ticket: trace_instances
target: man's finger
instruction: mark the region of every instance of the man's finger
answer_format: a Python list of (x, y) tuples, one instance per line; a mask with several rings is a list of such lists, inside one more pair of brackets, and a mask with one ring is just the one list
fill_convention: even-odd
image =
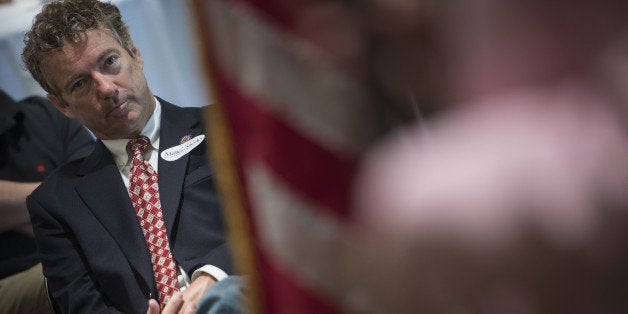
[(180, 314), (195, 314), (197, 308), (195, 303), (190, 302), (186, 302), (185, 306), (184, 304), (182, 311), (178, 313)]
[(147, 314), (158, 314), (160, 313), (160, 309), (159, 304), (156, 300), (152, 299), (150, 299), (148, 305), (148, 307)]
[(176, 294), (172, 296), (166, 305), (163, 309), (161, 313), (164, 314), (177, 314), (184, 304), (184, 301), (181, 293), (177, 292)]

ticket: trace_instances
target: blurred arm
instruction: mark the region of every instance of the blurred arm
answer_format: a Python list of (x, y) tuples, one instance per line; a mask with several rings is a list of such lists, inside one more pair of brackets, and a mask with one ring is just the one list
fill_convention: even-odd
[(0, 180), (0, 232), (4, 232), (9, 230), (13, 230), (33, 236), (32, 229), (30, 223), (29, 214), (26, 207), (25, 199), (39, 184), (39, 182), (28, 183)]

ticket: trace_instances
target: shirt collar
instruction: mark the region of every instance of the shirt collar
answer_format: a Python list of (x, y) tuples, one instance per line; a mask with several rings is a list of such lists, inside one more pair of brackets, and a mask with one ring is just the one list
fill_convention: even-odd
[[(159, 136), (161, 116), (161, 106), (159, 100), (155, 98), (156, 105), (152, 115), (143, 129), (140, 134), (149, 138), (151, 142), (151, 146), (155, 151), (159, 152), (159, 142), (160, 138)], [(130, 139), (117, 139), (113, 140), (102, 140), (103, 143), (113, 155), (115, 161), (118, 168), (123, 167), (130, 162), (130, 158), (127, 153), (126, 146)]]

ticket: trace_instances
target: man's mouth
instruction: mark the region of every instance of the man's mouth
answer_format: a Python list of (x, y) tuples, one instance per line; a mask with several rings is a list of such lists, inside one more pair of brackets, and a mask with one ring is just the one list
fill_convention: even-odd
[(124, 101), (113, 108), (108, 112), (107, 116), (119, 117), (125, 114), (128, 105), (126, 101)]

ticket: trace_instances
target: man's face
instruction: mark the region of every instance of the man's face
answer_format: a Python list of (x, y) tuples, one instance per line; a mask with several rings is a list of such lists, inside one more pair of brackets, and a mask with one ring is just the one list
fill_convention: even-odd
[(60, 51), (51, 53), (42, 61), (44, 74), (55, 93), (47, 95), (60, 111), (70, 118), (76, 119), (89, 129), (100, 139), (112, 139), (131, 138), (140, 133), (154, 110), (155, 102), (142, 70), (143, 60), (137, 48), (133, 43), (131, 49), (133, 56), (129, 54), (108, 30), (97, 29), (87, 31), (82, 39), (78, 43), (66, 42)]

